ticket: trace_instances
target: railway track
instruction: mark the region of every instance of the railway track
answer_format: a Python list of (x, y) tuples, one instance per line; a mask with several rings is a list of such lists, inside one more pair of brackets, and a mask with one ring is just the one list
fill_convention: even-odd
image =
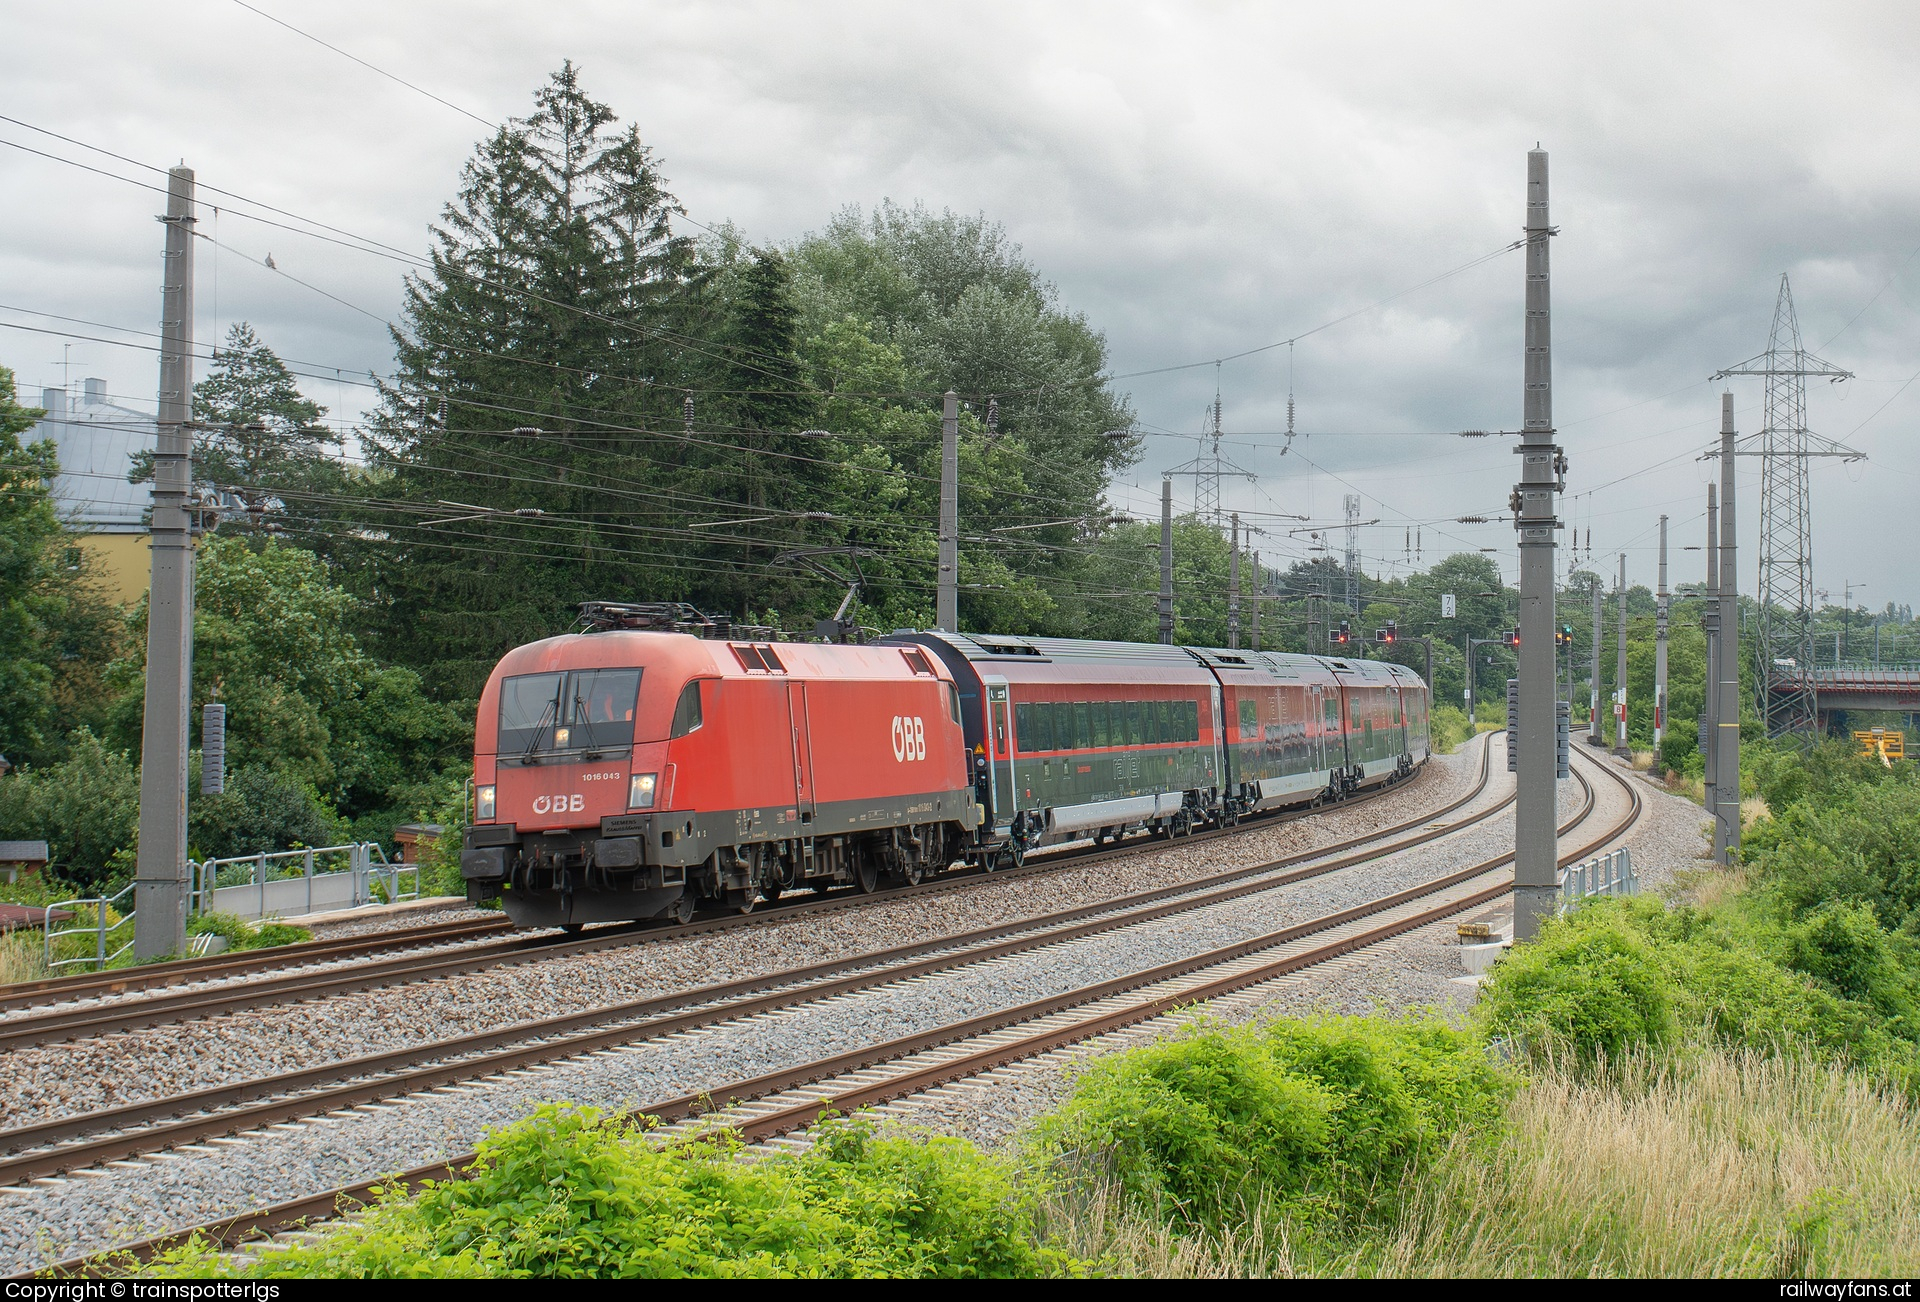
[[(514, 934), (506, 922), (472, 922), (310, 944), (329, 947), (322, 953), (290, 954), (280, 965), (298, 964), (295, 970), (273, 973), (271, 962), (244, 954), (230, 968), (194, 966), (211, 960), (182, 960), (192, 971), (174, 977), (149, 993), (105, 1003), (71, 1004), (0, 1020), (0, 1052), (416, 982), (626, 946), (750, 928), (799, 915), (835, 912), (913, 893), (923, 896), (967, 888), (987, 874), (978, 869), (948, 874), (913, 887), (893, 887), (868, 895), (844, 891), (817, 898), (793, 899), (755, 912), (697, 919), (689, 924), (647, 923), (597, 929), (581, 937), (554, 932)], [(1162, 840), (1058, 852), (991, 876), (1004, 881), (1136, 856), (1173, 845), (1198, 844), (1299, 819), (1317, 811), (1297, 811), (1193, 835), (1177, 842)], [(1488, 781), (1485, 746), (1478, 784), (1467, 795), (1416, 818), (1332, 844), (1310, 854), (1334, 854), (1442, 818), (1478, 796)], [(92, 980), (93, 999), (127, 993), (113, 978), (129, 979), (147, 969), (133, 969)], [(165, 987), (188, 981), (207, 982), (248, 975), (244, 983), (178, 990)], [(398, 949), (412, 951), (343, 967), (356, 955), (376, 955)], [(48, 1002), (31, 992), (13, 995), (10, 988), (4, 997)], [(1401, 786), (1340, 806), (1351, 809)], [(62, 978), (33, 984), (43, 988), (81, 979)], [(62, 1000), (84, 996), (61, 993)]]
[[(907, 1095), (1165, 1014), (1175, 1008), (1272, 980), (1498, 898), (1510, 889), (1510, 879), (1494, 877), (1512, 858), (1509, 852), (1373, 901), (1130, 975), (881, 1044), (651, 1106), (647, 1110), (667, 1121), (697, 1118), (714, 1098), (752, 1101), (698, 1121), (734, 1126), (751, 1141), (807, 1126), (823, 1108), (851, 1109)], [(1028, 939), (847, 978), (827, 985), (878, 984), (959, 962), (977, 962), (999, 950), (1056, 943), (1087, 930), (1112, 928), (1285, 883), (1225, 882), (1273, 865), (1185, 885), (1190, 899), (1158, 901), (1119, 919), (1059, 925)], [(366, 1197), (371, 1181), (117, 1249), (141, 1260), (197, 1232), (222, 1244), (334, 1212), (341, 1201)], [(1584, 857), (1621, 836), (1638, 818), (1643, 804), (1630, 783), (1601, 767), (1602, 774), (1628, 795), (1628, 813), (1561, 859), (1562, 864)], [(1590, 820), (1597, 805), (1593, 784), (1581, 775), (1584, 805), (1561, 830), (1566, 836)], [(456, 1175), (469, 1157), (405, 1172), (404, 1181)], [(1412, 841), (1378, 849), (1369, 859), (1476, 824), (1483, 814)], [(738, 1003), (708, 1010), (727, 1021), (758, 1010)], [(396, 1083), (395, 1093), (434, 1088), (425, 1074)], [(835, 991), (819, 987), (761, 998), (827, 998)], [(547, 1058), (591, 1051), (547, 1046)], [(625, 1043), (637, 1028), (628, 1025), (610, 1033)], [(64, 1149), (68, 1161), (82, 1159), (88, 1146)], [(1069, 912), (1116, 911), (1120, 901)], [(1290, 879), (1337, 869), (1319, 865)], [(62, 1268), (92, 1269), (79, 1260)]]
[(487, 1076), (804, 1003), (1059, 943), (1287, 886), (1410, 849), (1496, 817), (1511, 804), (1511, 796), (1458, 823), (1435, 823), (1483, 794), (1490, 777), (1489, 753), (1483, 748), (1478, 779), (1470, 791), (1438, 810), (1381, 831), (1297, 855), (1003, 924), (665, 996), (577, 1012), (245, 1082), (70, 1116), (0, 1134), (0, 1185), (15, 1184), (145, 1153)]

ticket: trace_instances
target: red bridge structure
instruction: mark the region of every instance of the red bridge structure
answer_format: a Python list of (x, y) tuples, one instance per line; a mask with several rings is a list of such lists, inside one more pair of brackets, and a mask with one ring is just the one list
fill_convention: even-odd
[(1790, 693), (1811, 686), (1815, 697), (1821, 731), (1845, 727), (1850, 712), (1899, 712), (1907, 715), (1909, 728), (1920, 722), (1920, 664), (1847, 663), (1818, 667), (1797, 674), (1782, 665), (1782, 676), (1771, 686), (1776, 693)]

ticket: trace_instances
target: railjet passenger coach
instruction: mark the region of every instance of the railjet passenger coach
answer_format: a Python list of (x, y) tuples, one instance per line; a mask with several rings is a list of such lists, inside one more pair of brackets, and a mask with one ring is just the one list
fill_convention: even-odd
[(588, 630), (520, 646), (500, 660), (481, 698), (476, 730), (476, 807), (460, 860), (470, 901), (499, 900), (518, 925), (578, 927), (591, 922), (691, 916), (700, 907), (746, 911), (785, 892), (912, 882), (958, 866), (1013, 867), (1042, 844), (1142, 835), (1175, 837), (1265, 810), (1321, 804), (1409, 776), (1430, 756), (1428, 687), (1405, 666), (1354, 659), (1130, 643), (901, 631), (867, 645), (767, 640), (709, 621), (687, 608), (593, 602), (585, 608)]

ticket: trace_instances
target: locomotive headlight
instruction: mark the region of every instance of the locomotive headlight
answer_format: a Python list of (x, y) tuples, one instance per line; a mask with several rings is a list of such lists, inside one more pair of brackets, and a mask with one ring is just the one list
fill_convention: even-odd
[(633, 809), (652, 808), (655, 802), (657, 775), (653, 773), (636, 773), (631, 776), (628, 808)]
[(495, 818), (496, 806), (496, 787), (493, 783), (476, 787), (476, 817), (480, 820), (489, 820)]
[(570, 744), (570, 729), (566, 727), (556, 727), (553, 736), (556, 749), (567, 749)]

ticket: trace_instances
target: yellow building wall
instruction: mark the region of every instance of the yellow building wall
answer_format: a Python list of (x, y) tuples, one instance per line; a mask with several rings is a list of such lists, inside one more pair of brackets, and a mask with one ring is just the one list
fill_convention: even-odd
[(147, 533), (86, 533), (71, 535), (72, 544), (86, 551), (91, 568), (113, 601), (123, 604), (135, 604), (148, 592), (151, 570), (150, 541)]

